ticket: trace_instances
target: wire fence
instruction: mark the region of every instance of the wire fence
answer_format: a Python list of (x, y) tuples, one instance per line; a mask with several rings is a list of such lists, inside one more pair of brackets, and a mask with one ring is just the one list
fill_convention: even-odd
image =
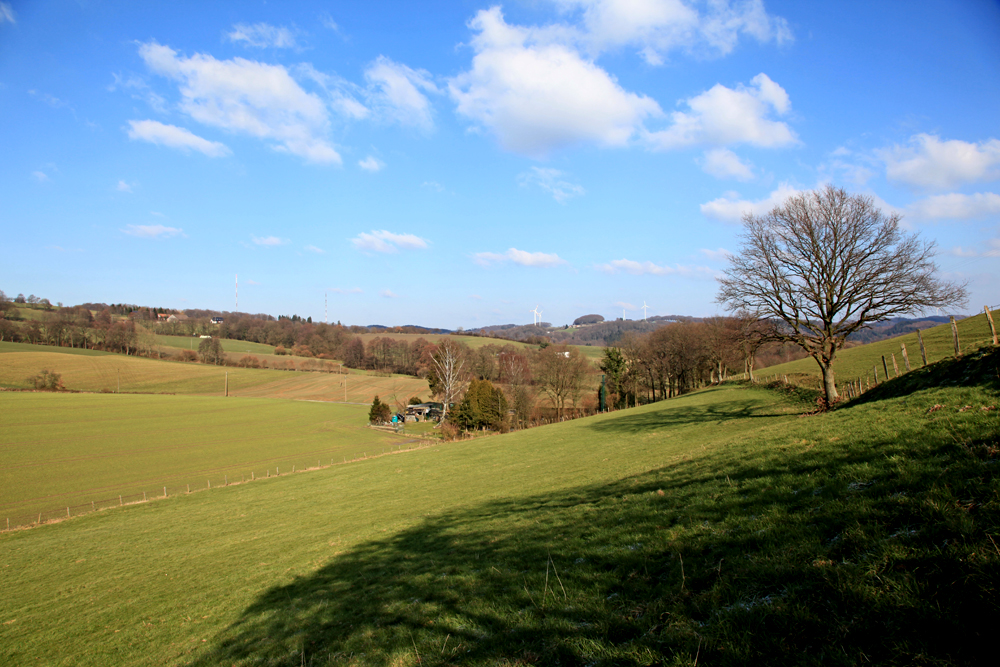
[(342, 451), (329, 458), (329, 464), (323, 459), (317, 459), (315, 466), (303, 466), (293, 462), (284, 466), (276, 464), (262, 472), (253, 471), (230, 474), (225, 473), (206, 476), (204, 482), (192, 483), (171, 483), (151, 487), (146, 490), (119, 494), (115, 496), (25, 513), (9, 514), (0, 526), (0, 532), (24, 529), (103, 511), (180, 496), (279, 477), (286, 477), (290, 474), (326, 469), (331, 467), (374, 458), (385, 455), (427, 447), (433, 442), (416, 438), (396, 444), (346, 454)]

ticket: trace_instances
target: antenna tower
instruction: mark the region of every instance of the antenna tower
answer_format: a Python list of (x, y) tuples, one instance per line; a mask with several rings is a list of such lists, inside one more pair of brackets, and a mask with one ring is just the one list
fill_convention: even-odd
[(238, 311), (238, 274), (235, 274), (235, 287), (236, 307), (236, 311)]

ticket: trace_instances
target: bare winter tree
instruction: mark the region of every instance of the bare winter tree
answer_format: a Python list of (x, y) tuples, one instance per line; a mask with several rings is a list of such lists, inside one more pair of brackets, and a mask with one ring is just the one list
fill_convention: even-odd
[(717, 301), (735, 311), (748, 311), (762, 318), (777, 318), (785, 325), (776, 332), (777, 339), (796, 343), (816, 360), (822, 372), (826, 400), (831, 404), (838, 399), (832, 362), (850, 334), (870, 324), (897, 315), (917, 313), (927, 308), (963, 304), (967, 298), (966, 286), (937, 280), (933, 260), (935, 244), (899, 232), (899, 214), (884, 214), (869, 197), (849, 194), (842, 189), (828, 186), (822, 189), (793, 196), (764, 216), (745, 213), (743, 243), (721, 280)]
[(460, 343), (446, 338), (439, 344), (437, 349), (432, 356), (432, 361), (440, 388), (444, 405), (444, 414), (446, 415), (450, 404), (456, 401), (465, 377), (463, 371), (465, 364), (465, 348)]

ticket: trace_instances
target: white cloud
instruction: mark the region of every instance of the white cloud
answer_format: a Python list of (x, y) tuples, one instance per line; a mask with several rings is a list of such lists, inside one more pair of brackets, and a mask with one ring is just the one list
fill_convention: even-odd
[(969, 258), (976, 257), (1000, 257), (1000, 238), (987, 239), (978, 249), (964, 249), (960, 247), (954, 247), (949, 253), (956, 256)]
[(412, 234), (397, 234), (384, 230), (378, 231), (374, 230), (370, 233), (361, 233), (351, 241), (355, 248), (364, 251), (369, 251), (385, 253), (396, 253), (400, 248), (407, 249), (423, 249), (428, 247), (428, 241)]
[(16, 23), (14, 12), (10, 4), (6, 2), (0, 2), (0, 23), (7, 22)]
[(120, 231), (128, 235), (144, 238), (151, 238), (158, 239), (184, 235), (182, 229), (157, 224), (155, 225), (128, 225)]
[(733, 152), (725, 148), (715, 148), (706, 152), (701, 166), (705, 172), (719, 179), (734, 179), (742, 181), (752, 180), (754, 176), (752, 165), (744, 162)]
[(359, 161), (358, 164), (362, 169), (371, 172), (378, 172), (385, 166), (384, 163), (373, 156), (369, 156), (364, 159)]
[(187, 129), (150, 120), (137, 121), (129, 120), (128, 137), (133, 140), (140, 140), (177, 149), (186, 152), (193, 150), (200, 152), (210, 157), (221, 157), (231, 154), (230, 149), (222, 143), (207, 140), (194, 134)]
[(906, 207), (907, 214), (919, 220), (928, 220), (951, 219), (956, 220), (975, 219), (995, 215), (1000, 215), (1000, 195), (993, 193), (978, 193), (969, 195), (957, 193), (950, 193), (941, 195), (932, 196), (915, 202)]
[(32, 174), (39, 182), (46, 182), (50, 180), (48, 175), (41, 171), (33, 171)]
[(398, 295), (387, 289), (380, 290), (380, 296), (387, 298), (398, 298)]
[(326, 254), (326, 251), (316, 246), (312, 245), (304, 246), (304, 250), (312, 253), (319, 254)]
[(503, 253), (480, 252), (473, 255), (473, 261), (482, 266), (489, 266), (493, 264), (511, 262), (524, 266), (550, 268), (567, 263), (555, 253), (531, 252), (523, 251), (515, 248), (511, 248)]
[(676, 265), (672, 267), (667, 265), (658, 265), (650, 261), (640, 262), (627, 259), (620, 259), (594, 267), (599, 270), (606, 273), (613, 274), (620, 272), (624, 272), (634, 275), (655, 275), (662, 276), (669, 275), (690, 276), (711, 277), (715, 275), (715, 270), (705, 267)]
[(580, 185), (571, 183), (563, 179), (564, 172), (556, 169), (532, 167), (529, 171), (519, 174), (517, 178), (518, 183), (523, 187), (532, 185), (537, 186), (551, 194), (556, 201), (562, 204), (568, 199), (585, 194), (585, 189)]
[(956, 140), (943, 141), (937, 136), (925, 134), (913, 135), (908, 146), (897, 145), (876, 153), (885, 161), (887, 176), (889, 180), (920, 188), (945, 189), (969, 183), (1000, 179), (1000, 140), (992, 138), (977, 144)]
[(702, 249), (699, 251), (711, 260), (720, 261), (728, 260), (734, 254), (729, 251), (721, 247), (715, 250), (707, 249)]
[(365, 70), (365, 77), (370, 87), (369, 102), (383, 118), (404, 125), (417, 127), (424, 130), (430, 130), (434, 126), (429, 99), (422, 93), (436, 93), (440, 92), (432, 81), (429, 73), (424, 70), (415, 70), (405, 65), (399, 64), (384, 56), (380, 56)]
[(329, 288), (327, 291), (334, 293), (343, 294), (359, 294), (364, 293), (362, 289), (356, 287), (352, 288)]
[(740, 222), (744, 214), (749, 213), (756, 215), (767, 213), (777, 206), (781, 206), (788, 197), (796, 195), (802, 192), (783, 182), (764, 199), (756, 201), (740, 199), (738, 194), (733, 192), (727, 193), (722, 197), (701, 205), (699, 210), (707, 217), (727, 222)]
[(119, 180), (116, 188), (118, 191), (132, 193), (132, 188), (129, 184), (122, 180)]
[(798, 139), (786, 123), (769, 118), (772, 114), (785, 115), (790, 107), (788, 95), (781, 86), (774, 82), (762, 72), (753, 78), (749, 87), (740, 84), (734, 89), (718, 84), (701, 94), (684, 101), (690, 112), (675, 111), (671, 115), (672, 125), (665, 130), (646, 132), (644, 137), (652, 148), (666, 150), (698, 145), (723, 145), (743, 143), (761, 147), (780, 147), (796, 143)]
[(614, 304), (621, 308), (628, 310), (636, 310), (637, 308), (633, 304), (626, 302), (619, 301)]
[(115, 82), (105, 87), (109, 92), (113, 92), (120, 88), (124, 90), (130, 91), (130, 96), (134, 99), (144, 101), (155, 111), (164, 115), (167, 111), (167, 107), (166, 100), (161, 96), (152, 90), (146, 82), (140, 77), (132, 75), (126, 78), (117, 73), (112, 73)]
[(703, 14), (696, 6), (677, 0), (554, 0), (565, 8), (582, 8), (585, 33), (582, 37), (593, 53), (625, 45), (635, 47), (641, 56), (651, 65), (660, 65), (670, 52), (677, 49), (703, 52), (713, 55), (726, 55), (734, 49), (741, 34), (747, 34), (761, 42), (775, 41), (779, 44), (792, 40), (792, 34), (785, 19), (767, 14), (761, 0), (734, 3), (714, 1), (706, 4)]
[(278, 27), (262, 22), (250, 25), (242, 23), (235, 24), (232, 31), (225, 35), (233, 42), (241, 42), (248, 46), (259, 48), (273, 47), (278, 48), (297, 48), (295, 35), (291, 29), (284, 27)]
[(302, 89), (283, 66), (266, 64), (241, 58), (220, 61), (209, 55), (197, 54), (189, 58), (179, 56), (173, 49), (153, 42), (140, 45), (139, 54), (154, 72), (178, 81), (181, 95), (180, 109), (198, 122), (274, 142), (272, 146), (276, 150), (293, 154), (315, 163), (341, 164), (341, 155), (324, 139), (329, 123), (327, 107), (319, 97)]
[(274, 236), (262, 237), (251, 236), (253, 243), (260, 246), (271, 247), (288, 244), (290, 241), (286, 239), (282, 239)]
[(475, 52), (471, 69), (451, 79), (448, 86), (458, 112), (480, 127), (494, 134), (505, 149), (531, 156), (542, 156), (554, 149), (580, 142), (593, 142), (607, 146), (623, 146), (634, 135), (644, 118), (661, 114), (660, 106), (652, 99), (625, 91), (609, 73), (583, 57), (566, 40), (558, 41), (560, 30), (542, 31), (507, 24), (498, 6), (477, 13), (468, 26), (477, 33), (470, 43)]

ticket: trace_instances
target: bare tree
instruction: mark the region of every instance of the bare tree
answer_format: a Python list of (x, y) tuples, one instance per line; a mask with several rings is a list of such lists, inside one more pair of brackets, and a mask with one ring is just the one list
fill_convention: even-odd
[(454, 402), (464, 381), (465, 349), (460, 343), (447, 338), (438, 345), (437, 349), (431, 357), (444, 405), (444, 415), (446, 415), (450, 404)]
[(967, 296), (966, 286), (937, 280), (933, 259), (935, 244), (899, 232), (899, 214), (884, 214), (867, 196), (853, 195), (829, 185), (823, 189), (793, 196), (764, 216), (745, 213), (743, 243), (721, 280), (717, 301), (735, 311), (746, 310), (760, 317), (779, 319), (785, 325), (777, 331), (777, 339), (797, 343), (816, 360), (822, 372), (826, 399), (830, 404), (838, 399), (832, 362), (848, 335), (870, 324), (897, 315), (915, 313), (931, 307), (965, 303)]
[(550, 345), (536, 352), (534, 356), (534, 379), (543, 392), (548, 395), (557, 411), (557, 419), (561, 419), (568, 400), (575, 406), (583, 387), (587, 374), (591, 370), (589, 362), (576, 348), (570, 348), (564, 345), (556, 346)]

